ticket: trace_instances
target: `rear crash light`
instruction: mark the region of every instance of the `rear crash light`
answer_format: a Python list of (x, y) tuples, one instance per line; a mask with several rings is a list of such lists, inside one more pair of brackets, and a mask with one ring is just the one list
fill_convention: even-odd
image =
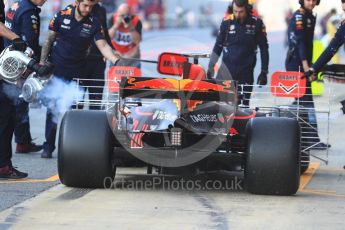
[(171, 141), (171, 145), (174, 146), (181, 146), (182, 144), (182, 129), (180, 128), (172, 128), (171, 131), (170, 137)]

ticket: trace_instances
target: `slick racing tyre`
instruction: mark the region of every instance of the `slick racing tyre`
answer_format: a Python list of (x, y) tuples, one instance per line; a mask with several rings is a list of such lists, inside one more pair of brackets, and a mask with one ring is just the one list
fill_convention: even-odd
[(253, 194), (272, 195), (292, 195), (296, 193), (299, 187), (300, 175), (300, 127), (296, 120), (287, 118), (265, 117), (251, 119), (248, 123), (246, 131), (247, 135), (246, 166), (245, 164), (245, 184), (248, 191)]
[(301, 175), (308, 169), (310, 161), (310, 155), (309, 150), (304, 150), (309, 148), (310, 144), (310, 139), (307, 135), (307, 133), (312, 132), (313, 132), (308, 123), (307, 124), (308, 118), (308, 114), (306, 110), (305, 110), (303, 106), (290, 106), (280, 109), (279, 116), (281, 117), (285, 117), (295, 119), (299, 122), (301, 129), (301, 162), (300, 166), (301, 165), (300, 169)]
[(112, 151), (113, 135), (108, 122), (106, 113), (102, 111), (73, 110), (75, 111), (69, 111), (65, 114), (60, 127), (58, 149), (58, 172), (62, 184), (72, 187), (91, 188), (100, 188), (110, 186), (107, 183), (111, 182), (115, 174), (115, 167), (112, 158)]

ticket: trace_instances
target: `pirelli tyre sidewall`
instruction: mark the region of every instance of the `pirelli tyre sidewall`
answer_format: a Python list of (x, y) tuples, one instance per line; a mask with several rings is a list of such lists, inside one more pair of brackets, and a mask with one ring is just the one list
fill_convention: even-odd
[(112, 151), (113, 135), (109, 125), (106, 112), (100, 111), (73, 110), (75, 111), (69, 111), (65, 114), (60, 127), (58, 149), (58, 172), (62, 184), (73, 187), (94, 188), (101, 188), (106, 186), (105, 183), (115, 176), (115, 167), (112, 158)]
[(248, 123), (246, 128), (247, 138), (247, 144), (245, 171), (245, 184), (248, 191), (253, 194), (272, 195), (292, 195), (296, 193), (298, 189), (300, 180), (300, 128), (297, 121), (289, 118), (267, 117), (252, 118)]

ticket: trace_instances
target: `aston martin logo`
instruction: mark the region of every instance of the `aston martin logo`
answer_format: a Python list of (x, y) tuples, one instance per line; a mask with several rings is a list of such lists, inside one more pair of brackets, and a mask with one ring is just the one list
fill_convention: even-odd
[(295, 90), (298, 86), (298, 83), (295, 84), (288, 88), (281, 83), (279, 83), (279, 87), (287, 94), (289, 94)]

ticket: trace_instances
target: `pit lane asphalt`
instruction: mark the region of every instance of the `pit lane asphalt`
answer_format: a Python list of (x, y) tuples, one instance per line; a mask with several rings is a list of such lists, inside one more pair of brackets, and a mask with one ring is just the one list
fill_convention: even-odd
[[(221, 191), (216, 189), (187, 191), (181, 188), (167, 190), (162, 185), (150, 190), (131, 189), (129, 181), (134, 181), (138, 183), (153, 179), (145, 174), (145, 169), (119, 169), (117, 174), (119, 183), (116, 189), (100, 190), (77, 189), (69, 188), (59, 184), (56, 175), (56, 151), (52, 160), (41, 159), (39, 153), (24, 155), (14, 154), (14, 164), (21, 170), (29, 172), (29, 179), (21, 181), (0, 182), (0, 229), (57, 229), (63, 227), (70, 229), (112, 228), (117, 229), (249, 229), (257, 228), (262, 229), (343, 229), (344, 224), (345, 188), (344, 180), (345, 146), (343, 135), (345, 128), (345, 117), (339, 115), (339, 101), (345, 99), (344, 86), (332, 83), (326, 83), (326, 89), (331, 88), (331, 101), (330, 142), (332, 146), (328, 154), (330, 164), (326, 165), (312, 157), (313, 165), (302, 178), (301, 187), (296, 196), (288, 197), (266, 196), (255, 196), (241, 190)], [(283, 63), (285, 52), (283, 46), (283, 33), (274, 33), (269, 36), (271, 53), (270, 72), (284, 69)], [(210, 37), (209, 30), (183, 30), (152, 33), (146, 36), (147, 40), (156, 39), (157, 35), (184, 36), (204, 43), (206, 47), (212, 48), (214, 39)], [(44, 136), (45, 109), (30, 110), (32, 136), (37, 138), (35, 143), (43, 143)], [(221, 172), (215, 175), (209, 175), (205, 178), (218, 179), (224, 182), (238, 177)], [(151, 50), (147, 55), (148, 59), (154, 56), (152, 45), (144, 42), (142, 51)], [(325, 119), (319, 116), (319, 123), (323, 139), (326, 132)], [(328, 99), (324, 97), (319, 97), (315, 99), (317, 105), (323, 106)], [(172, 51), (171, 47), (156, 44), (157, 49)], [(312, 151), (319, 157), (326, 157), (326, 151)], [(205, 179), (204, 175), (190, 180)], [(180, 178), (172, 178), (168, 184), (172, 185), (174, 180)], [(193, 44), (183, 44), (187, 47), (193, 47)], [(193, 52), (202, 52), (199, 48)], [(257, 69), (255, 76), (259, 73)]]

